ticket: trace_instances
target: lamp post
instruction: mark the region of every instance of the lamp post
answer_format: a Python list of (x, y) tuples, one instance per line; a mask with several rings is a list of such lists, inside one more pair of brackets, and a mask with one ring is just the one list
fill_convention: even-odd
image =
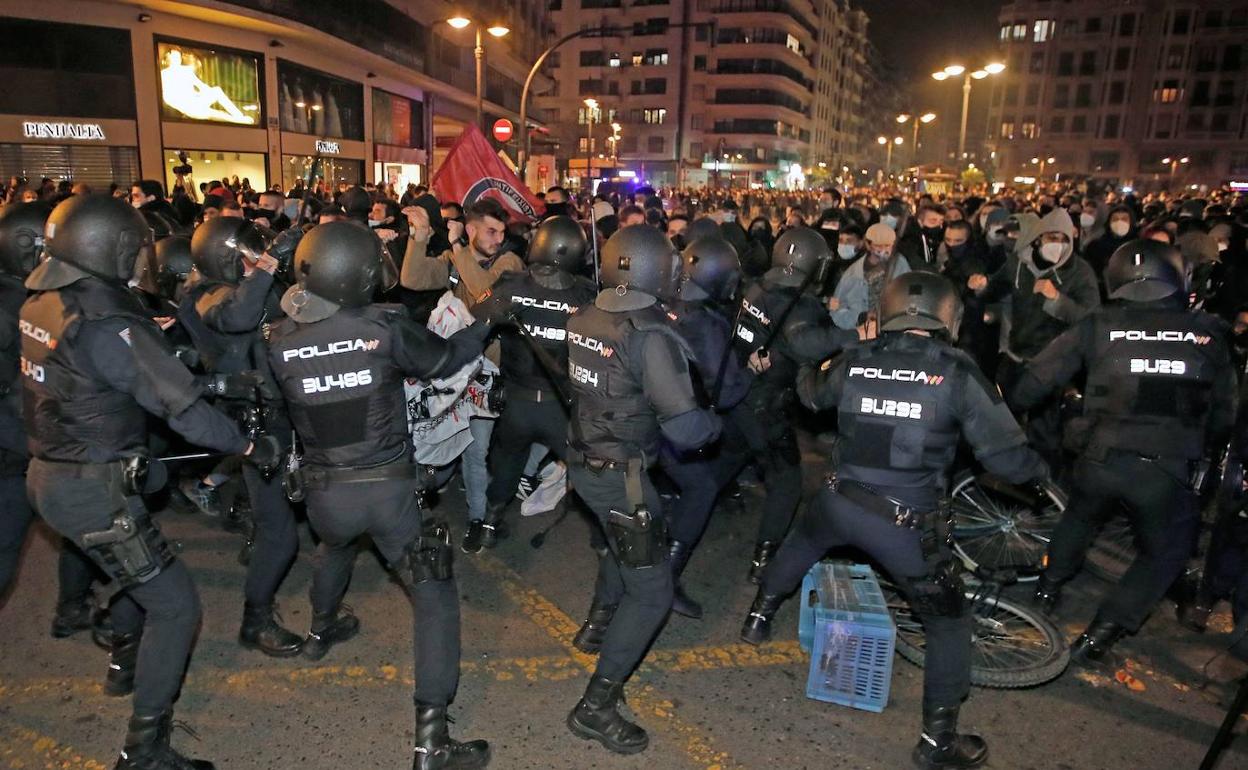
[(886, 174), (891, 175), (891, 161), (894, 146), (899, 146), (904, 143), (904, 139), (900, 136), (895, 137), (890, 141), (886, 136), (878, 136), (877, 143), (886, 147)]
[(950, 78), (965, 74), (962, 90), (963, 94), (958, 151), (958, 165), (961, 166), (965, 159), (966, 132), (972, 80), (980, 80), (992, 75), (997, 75), (1005, 70), (1005, 64), (994, 62), (986, 65), (981, 69), (968, 72), (962, 65), (955, 64), (947, 66), (942, 70), (932, 73), (932, 77), (939, 82)]
[[(475, 47), (474, 47), (476, 94), (476, 124), (478, 128), (484, 131), (484, 52), (482, 32), (483, 24), (475, 23)], [(460, 30), (474, 23), (471, 19), (463, 16), (456, 16), (447, 20), (448, 25), (455, 29)], [(501, 24), (494, 24), (485, 29), (494, 38), (502, 38), (510, 32), (509, 28)]]
[(598, 107), (598, 102), (594, 99), (588, 98), (583, 101), (586, 108), (587, 137), (586, 144), (586, 163), (585, 182), (587, 191), (592, 193), (592, 164), (593, 130), (594, 113)]
[(932, 122), (937, 116), (931, 112), (920, 115), (911, 115), (907, 113), (899, 114), (896, 118), (896, 123), (903, 124), (913, 121), (912, 156), (912, 165), (917, 166), (919, 144), (918, 143), (920, 126)]
[(1037, 178), (1039, 179), (1043, 179), (1046, 166), (1056, 163), (1056, 158), (1051, 156), (1049, 157), (1033, 157), (1031, 160), (1031, 164), (1039, 166)]
[(1171, 187), (1173, 185), (1175, 174), (1179, 165), (1190, 163), (1190, 158), (1186, 156), (1181, 157), (1164, 157), (1162, 163), (1170, 165), (1170, 172), (1169, 174)]
[(618, 167), (619, 163), (618, 148), (622, 126), (617, 122), (612, 122), (611, 126), (613, 133), (610, 138), (612, 150), (612, 163), (613, 167)]

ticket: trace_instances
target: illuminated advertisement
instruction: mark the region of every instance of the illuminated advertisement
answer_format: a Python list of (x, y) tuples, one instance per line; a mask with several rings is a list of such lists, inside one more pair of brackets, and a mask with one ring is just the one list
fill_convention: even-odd
[(185, 120), (258, 126), (262, 120), (258, 57), (249, 54), (203, 48), (170, 42), (161, 42), (157, 45), (162, 117), (169, 120)]

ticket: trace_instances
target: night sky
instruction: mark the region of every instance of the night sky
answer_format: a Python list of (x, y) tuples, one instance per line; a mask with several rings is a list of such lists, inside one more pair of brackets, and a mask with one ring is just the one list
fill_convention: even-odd
[[(961, 104), (961, 88), (949, 81), (938, 83), (930, 78), (931, 72), (955, 62), (971, 68), (992, 61), (997, 50), (998, 12), (1004, 3), (1000, 0), (948, 0), (944, 2), (908, 0), (853, 0), (854, 4), (867, 12), (870, 18), (869, 35), (910, 95), (911, 109), (935, 111), (938, 115), (936, 123), (924, 132), (933, 141), (945, 141), (951, 149), (955, 147)], [(988, 88), (973, 89), (968, 134), (983, 133), (988, 99)], [(935, 146), (926, 140), (920, 142), (925, 148)], [(881, 132), (891, 131), (894, 127), (880, 127)]]

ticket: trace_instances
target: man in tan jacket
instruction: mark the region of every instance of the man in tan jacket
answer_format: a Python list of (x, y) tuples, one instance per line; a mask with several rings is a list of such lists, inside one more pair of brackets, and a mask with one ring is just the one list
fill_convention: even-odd
[[(404, 210), (412, 226), (401, 273), (401, 286), (414, 291), (449, 289), (470, 308), (483, 299), (500, 275), (505, 272), (519, 272), (525, 269), (523, 261), (513, 252), (498, 253), (507, 233), (508, 213), (498, 201), (483, 198), (466, 209), (466, 226), (454, 221), (447, 222), (452, 248), (437, 256), (426, 256), (427, 244), (432, 232), (427, 211), (415, 205)], [(465, 227), (468, 238), (468, 246), (458, 243)]]

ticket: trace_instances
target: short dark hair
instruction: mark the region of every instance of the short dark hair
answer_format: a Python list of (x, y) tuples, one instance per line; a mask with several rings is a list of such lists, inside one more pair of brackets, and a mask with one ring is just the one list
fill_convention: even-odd
[(946, 225), (946, 232), (954, 230), (964, 230), (969, 238), (972, 232), (972, 228), (969, 220), (964, 219), (948, 222)]
[(669, 226), (672, 222), (679, 221), (684, 221), (687, 225), (690, 221), (690, 218), (688, 216), (681, 214), (675, 214), (667, 218)]
[(645, 216), (644, 210), (640, 207), (634, 204), (630, 204), (620, 209), (618, 213), (618, 218), (621, 223), (631, 216), (638, 215)]
[(561, 186), (556, 185), (550, 187), (546, 190), (546, 194), (553, 192), (557, 192), (562, 194), (565, 199), (570, 199), (571, 195), (567, 189)]
[(145, 196), (152, 196), (162, 200), (165, 196), (164, 186), (160, 181), (151, 179), (144, 179), (135, 183), (135, 186), (139, 187)]
[(852, 224), (843, 224), (838, 231), (838, 235), (852, 235), (860, 239), (864, 238), (864, 231), (859, 225), (850, 223)]
[(933, 202), (927, 202), (920, 205), (916, 214), (916, 219), (921, 218), (922, 215), (927, 212), (933, 212), (943, 217), (946, 216), (946, 210), (944, 206)]
[(455, 212), (454, 218), (464, 217), (464, 209), (458, 202), (451, 201), (440, 203), (440, 209), (453, 209)]
[(467, 222), (480, 221), (487, 217), (496, 219), (506, 225), (510, 220), (508, 213), (502, 204), (495, 200), (488, 199), (480, 199), (467, 207), (465, 214)]

